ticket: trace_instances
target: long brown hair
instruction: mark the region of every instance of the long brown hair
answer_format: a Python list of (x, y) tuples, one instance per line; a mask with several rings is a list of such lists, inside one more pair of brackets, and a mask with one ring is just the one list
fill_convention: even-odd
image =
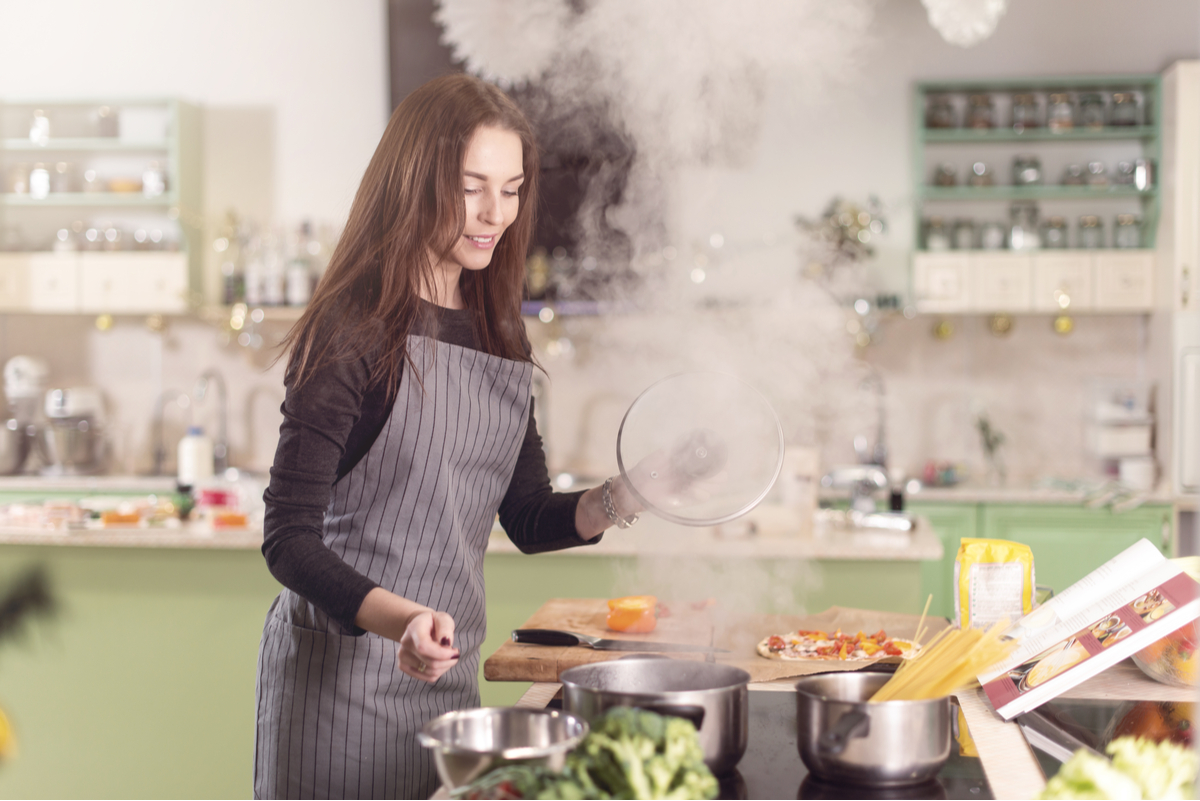
[(463, 301), (472, 314), (483, 352), (514, 360), (531, 362), (528, 340), (519, 314), (528, 245), (534, 228), (538, 186), (538, 156), (531, 125), (515, 103), (497, 87), (467, 74), (453, 74), (434, 79), (411, 93), (395, 109), (354, 198), (347, 224), (305, 313), (283, 341), (291, 350), (287, 371), (293, 387), (303, 384), (321, 364), (372, 355), (370, 384), (383, 384), (392, 398), (405, 360), (421, 376), (406, 347), (407, 336), (417, 327), (433, 336), (437, 326), (433, 309), (419, 302), (421, 289), (432, 292), (436, 260), (448, 257), (466, 228), (463, 169), (466, 146), (479, 127), (496, 127), (516, 133), (522, 142), (524, 181), (518, 190), (519, 212), (498, 242), (491, 262), (483, 271), (463, 270), (459, 281)]

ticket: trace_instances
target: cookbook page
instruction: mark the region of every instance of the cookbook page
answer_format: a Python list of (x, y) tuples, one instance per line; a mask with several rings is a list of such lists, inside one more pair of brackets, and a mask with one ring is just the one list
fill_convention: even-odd
[(985, 683), (1057, 643), (1065, 640), (1090, 620), (1107, 614), (1180, 571), (1148, 540), (1142, 539), (1019, 620), (1004, 635), (1021, 642), (1010, 658), (978, 676), (980, 682)]
[[(1200, 585), (1184, 573), (1178, 572), (1117, 607), (1108, 609), (1075, 630), (1072, 635), (1023, 660), (984, 684), (984, 689), (999, 714), (1007, 719), (1044, 703), (1171, 632), (1190, 623), (1200, 615)], [(1162, 576), (1166, 571), (1154, 571)]]

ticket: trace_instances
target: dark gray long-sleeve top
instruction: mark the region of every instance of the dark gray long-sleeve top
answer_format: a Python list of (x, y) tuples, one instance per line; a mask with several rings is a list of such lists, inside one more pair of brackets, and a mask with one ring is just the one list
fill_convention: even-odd
[[(370, 386), (370, 355), (354, 360), (325, 364), (298, 388), (288, 378), (279, 443), (264, 498), (266, 506), (263, 552), (270, 570), (278, 581), (316, 606), (350, 634), (364, 633), (353, 623), (365, 596), (377, 585), (334, 554), (322, 541), (324, 517), (334, 484), (348, 474), (372, 446), (392, 411), (385, 386)], [(541, 437), (537, 432), (531, 403), (529, 421), (511, 481), (499, 508), (499, 520), (510, 538), (524, 553), (537, 553), (599, 542), (582, 540), (575, 527), (575, 512), (581, 493), (554, 493), (550, 484)], [(478, 350), (478, 339), (469, 311), (436, 307), (438, 341)]]

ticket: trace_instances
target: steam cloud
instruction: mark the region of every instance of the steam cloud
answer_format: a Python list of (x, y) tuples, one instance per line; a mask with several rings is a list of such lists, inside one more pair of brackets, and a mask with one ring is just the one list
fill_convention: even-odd
[[(724, 249), (677, 242), (663, 211), (680, 168), (744, 165), (756, 146), (760, 129), (771, 84), (786, 81), (790, 105), (818, 100), (830, 85), (853, 79), (858, 54), (869, 44), (874, 0), (760, 0), (751, 3), (709, 0), (441, 0), (434, 19), (444, 27), (444, 40), (469, 70), (508, 88), (535, 83), (553, 108), (556, 136), (577, 136), (576, 142), (589, 146), (589, 115), (605, 113), (607, 126), (632, 140), (635, 154), (621, 200), (607, 208), (601, 223), (620, 230), (630, 242), (622, 267), (637, 273), (635, 307), (652, 313), (621, 318), (619, 325), (589, 327), (588, 373), (609, 378), (598, 390), (611, 392), (612, 376), (624, 376), (627, 386), (641, 386), (680, 370), (720, 370), (739, 375), (762, 392), (778, 412), (789, 442), (817, 446), (846, 442), (873, 417), (872, 401), (858, 389), (865, 368), (855, 359), (843, 309), (827, 291), (799, 275), (805, 240), (796, 230), (781, 231), (769, 241), (749, 242), (728, 230)], [(738, 271), (738, 279), (718, 289), (697, 288), (695, 269)], [(696, 596), (697, 586), (670, 586), (665, 573), (655, 582), (643, 571), (640, 586), (672, 596)], [(598, 231), (583, 229), (598, 247)]]

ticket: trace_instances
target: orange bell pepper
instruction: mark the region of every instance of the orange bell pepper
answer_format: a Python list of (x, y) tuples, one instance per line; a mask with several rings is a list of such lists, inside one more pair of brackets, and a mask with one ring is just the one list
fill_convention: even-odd
[(655, 596), (646, 595), (642, 596), (631, 596), (608, 600), (609, 611), (605, 623), (610, 630), (635, 633), (648, 633), (655, 629), (657, 622), (656, 614), (657, 600)]

